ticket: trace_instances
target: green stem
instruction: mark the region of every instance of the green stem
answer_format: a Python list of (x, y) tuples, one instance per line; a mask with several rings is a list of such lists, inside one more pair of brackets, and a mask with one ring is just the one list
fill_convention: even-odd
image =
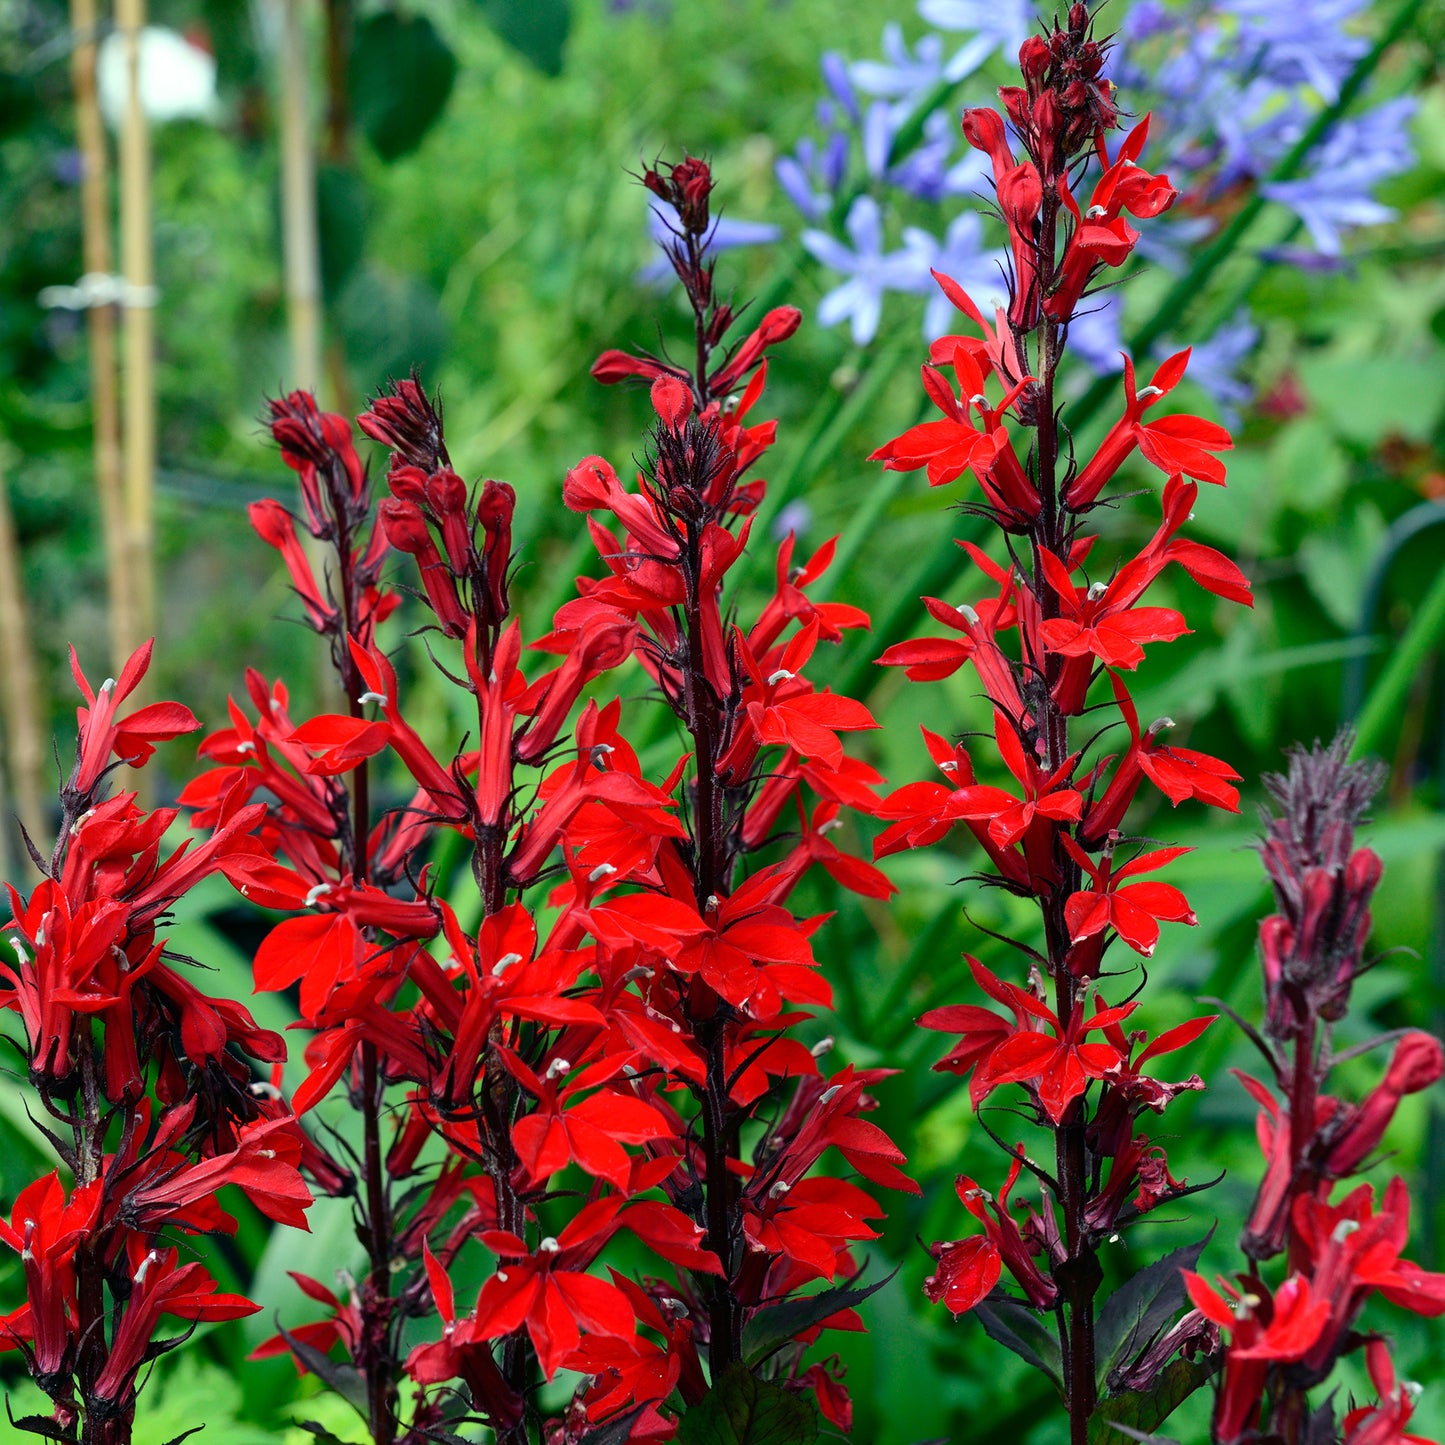
[(1393, 651), (1388, 664), (1372, 690), (1357, 722), (1354, 752), (1356, 756), (1379, 752), (1392, 733), (1404, 710), (1410, 690), (1431, 652), (1438, 647), (1445, 636), (1445, 569), (1441, 570), (1415, 613), (1403, 637)]

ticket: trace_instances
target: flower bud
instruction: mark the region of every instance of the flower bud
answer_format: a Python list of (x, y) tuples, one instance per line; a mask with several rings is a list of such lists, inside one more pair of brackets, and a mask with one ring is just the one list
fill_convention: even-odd
[(1035, 35), (1027, 38), (1019, 50), (1019, 66), (1026, 80), (1036, 83), (1042, 79), (1052, 59), (1048, 43), (1042, 37)]
[(441, 525), (443, 544), (452, 573), (459, 577), (467, 573), (472, 555), (471, 526), (467, 514), (467, 491), (465, 483), (450, 467), (443, 467), (429, 478), (426, 484), (426, 495), (429, 506)]

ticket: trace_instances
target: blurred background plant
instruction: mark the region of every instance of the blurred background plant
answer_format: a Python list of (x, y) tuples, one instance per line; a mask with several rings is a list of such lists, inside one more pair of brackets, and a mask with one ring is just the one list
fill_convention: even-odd
[[(892, 720), (868, 757), (896, 781), (916, 776), (922, 754), (906, 724), (988, 719), (961, 679), (921, 695), (871, 663), (885, 645), (924, 629), (917, 596), (956, 591), (964, 560), (919, 475), (880, 473), (862, 458), (914, 419), (920, 335), (953, 323), (930, 302), (929, 263), (987, 294), (1002, 236), (955, 126), (959, 108), (990, 95), (1034, 10), (970, 0), (735, 0), (405, 0), (152, 0), (150, 14), (50, 0), (0, 0), (0, 728), (6, 807), (43, 835), (53, 737), (67, 738), (64, 644), (101, 671), (155, 567), (156, 695), (181, 696), (213, 727), (241, 663), (305, 683), (306, 639), (269, 557), (245, 524), (244, 504), (289, 484), (258, 423), (263, 395), (317, 381), (327, 407), (351, 410), (413, 364), (443, 396), (456, 468), (517, 486), (522, 606), (548, 612), (587, 557), (561, 504), (561, 477), (584, 451), (625, 456), (648, 402), (592, 386), (585, 371), (606, 344), (648, 344), (656, 250), (644, 193), (626, 173), (684, 146), (713, 158), (725, 207), (726, 280), (759, 309), (787, 298), (808, 318), (769, 379), (783, 431), (759, 528), (813, 545), (841, 533), (831, 595), (871, 610), (874, 633), (837, 650), (834, 681)], [(1372, 946), (1386, 957), (1360, 984), (1361, 1029), (1445, 1022), (1445, 573), (1438, 562), (1445, 511), (1445, 8), (1436, 0), (1111, 4), (1131, 112), (1155, 111), (1167, 168), (1188, 198), (1121, 312), (1105, 297), (1073, 393), (1100, 427), (1117, 399), (1116, 338), (1145, 353), (1181, 334), (1208, 335), (1179, 405), (1240, 423), (1228, 494), (1200, 497), (1198, 535), (1236, 555), (1255, 581), (1256, 608), (1218, 610), (1141, 675), (1141, 716), (1171, 715), (1177, 739), (1229, 760), (1254, 783), (1291, 740), (1327, 736), (1344, 719), (1392, 766), (1387, 798), (1366, 834), (1387, 862)], [(942, 1438), (1048, 1441), (1032, 1378), (970, 1320), (950, 1325), (922, 1306), (923, 1239), (948, 1233), (952, 1180), (979, 1147), (966, 1098), (925, 1070), (942, 1045), (910, 1020), (958, 991), (965, 945), (990, 963), (992, 945), (959, 916), (949, 884), (972, 866), (962, 845), (890, 863), (903, 897), (890, 911), (817, 885), (816, 908), (837, 908), (833, 1031), (842, 1060), (910, 1065), (884, 1099), (883, 1119), (925, 1184), (924, 1203), (895, 1213), (876, 1255), (901, 1274), (871, 1302), (873, 1331), (848, 1349), (858, 1439), (893, 1445)], [(1202, 926), (1162, 944), (1153, 968), (1181, 1007), (1203, 992), (1257, 1014), (1254, 923), (1267, 900), (1248, 809), (1228, 827), (1183, 814), (1167, 830), (1197, 848), (1178, 868)], [(273, 1322), (261, 1315), (200, 1337), (153, 1397), (157, 1440), (191, 1423), (188, 1402), (204, 1399), (212, 1445), (287, 1439), (288, 1418), (318, 1418), (342, 1440), (353, 1430), (280, 1363), (239, 1364)], [(1213, 1197), (1222, 1219), (1238, 1218), (1253, 1191), (1252, 1109), (1231, 1081), (1188, 1103), (1170, 1159), (1196, 1180), (1234, 1169)], [(253, 1218), (212, 1270), (223, 1285), (272, 1297), (301, 1252), (314, 1276), (351, 1267), (345, 1227), (285, 1240)], [(1413, 1258), (1445, 1268), (1445, 1136), (1437, 1101), (1407, 1103), (1390, 1140), (1423, 1203)], [(199, 889), (172, 938), (248, 999), (255, 921), (223, 885)], [(0, 1089), (0, 1203), (38, 1158), (18, 1092)], [(1413, 1379), (1445, 1377), (1441, 1331), (1400, 1314), (1398, 1358)], [(1211, 1080), (1245, 1056), (1216, 1028), (1191, 1062)], [(1428, 1389), (1415, 1419), (1422, 1435), (1445, 1430), (1445, 1391)], [(981, 903), (974, 922), (1008, 932), (1022, 923), (1003, 896)], [(150, 769), (175, 789), (191, 764), (178, 745)], [(147, 463), (145, 360), (154, 361), (155, 464)], [(284, 998), (257, 998), (257, 1020), (275, 1028), (296, 1016)], [(14, 828), (0, 834), (4, 876), (25, 879)], [(1207, 1402), (1170, 1424), (1183, 1441), (1203, 1437)], [(103, 190), (86, 195), (84, 155), (108, 158)], [(1107, 523), (1127, 539), (1148, 526), (1127, 504)], [(142, 310), (154, 327), (154, 350), (125, 347)], [(86, 41), (97, 44), (94, 109), (85, 98)]]

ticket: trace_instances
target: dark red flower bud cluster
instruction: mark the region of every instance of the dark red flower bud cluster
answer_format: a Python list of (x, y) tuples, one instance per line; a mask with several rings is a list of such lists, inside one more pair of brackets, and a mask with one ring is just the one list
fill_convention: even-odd
[[(1280, 909), (1260, 924), (1268, 1035), (1252, 1034), (1269, 1063), (1275, 1087), (1243, 1074), (1239, 1077), (1260, 1108), (1258, 1135), (1265, 1157), (1265, 1174), (1240, 1242), (1251, 1266), (1222, 1296), (1196, 1275), (1189, 1288), (1196, 1307), (1228, 1335), (1224, 1379), (1215, 1410), (1215, 1438), (1225, 1445), (1271, 1433), (1289, 1438), (1311, 1414), (1306, 1392), (1330, 1378), (1340, 1357), (1370, 1342), (1369, 1371), (1382, 1395), (1375, 1409), (1355, 1410), (1346, 1420), (1347, 1439), (1402, 1440), (1410, 1403), (1397, 1388), (1384, 1344), (1355, 1328), (1358, 1317), (1374, 1293), (1423, 1316), (1445, 1315), (1445, 1275), (1430, 1273), (1400, 1257), (1408, 1239), (1409, 1200), (1402, 1178), (1391, 1179), (1377, 1213), (1368, 1183), (1331, 1203), (1335, 1182), (1356, 1174), (1371, 1161), (1403, 1097), (1435, 1085), (1445, 1073), (1445, 1050), (1438, 1039), (1417, 1030), (1399, 1034), (1384, 1078), (1364, 1100), (1352, 1104), (1324, 1092), (1332, 1067), (1331, 1026), (1346, 1015), (1353, 981), (1364, 968), (1370, 897), (1382, 873), (1377, 854), (1355, 844), (1355, 831), (1384, 777), (1379, 765), (1349, 761), (1350, 737), (1344, 733), (1329, 746), (1293, 750), (1287, 774), (1266, 779), (1277, 806), (1259, 847)], [(1264, 1263), (1282, 1255), (1286, 1278), (1272, 1286), (1263, 1278)]]

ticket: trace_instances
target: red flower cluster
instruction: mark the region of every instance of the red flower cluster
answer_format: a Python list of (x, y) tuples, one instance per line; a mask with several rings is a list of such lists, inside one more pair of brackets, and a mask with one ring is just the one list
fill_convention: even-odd
[(148, 642), (115, 678), (92, 690), (72, 654), (72, 668), (82, 696), (75, 763), (62, 789), (59, 839), (49, 860), (34, 856), (43, 877), (27, 898), (9, 888), (10, 916), (3, 929), (15, 961), (0, 965), (0, 1001), (22, 1020), (31, 1082), (56, 1130), (43, 1129), (63, 1166), (18, 1192), (0, 1238), (22, 1258), (26, 1302), (0, 1319), (0, 1350), (20, 1350), (32, 1378), (54, 1404), (52, 1417), (28, 1426), (52, 1439), (112, 1445), (131, 1440), (138, 1377), (151, 1361), (181, 1341), (157, 1338), (162, 1316), (193, 1322), (231, 1320), (261, 1308), (239, 1295), (223, 1292), (202, 1263), (181, 1260), (190, 1236), (234, 1233), (238, 1221), (218, 1203), (217, 1192), (232, 1185), (269, 1219), (303, 1229), (311, 1196), (299, 1171), (311, 1147), (272, 1085), (253, 1083), (255, 1065), (279, 1066), (286, 1054), (280, 1037), (259, 1027), (240, 1003), (207, 995), (188, 975), (190, 962), (168, 951), (161, 929), (170, 910), (200, 879), (258, 853), (251, 835), (264, 810), (236, 790), (218, 798), (210, 837), (166, 847), (178, 809), (142, 810), (133, 791), (110, 795), (111, 776), (122, 763), (142, 767), (159, 743), (200, 727), (178, 702), (154, 703), (117, 716), (144, 679), (152, 650)]
[[(890, 469), (926, 468), (932, 486), (972, 473), (983, 498), (967, 507), (1005, 534), (1001, 549), (962, 543), (989, 590), (966, 605), (924, 600), (948, 634), (896, 644), (879, 659), (919, 682), (940, 679), (970, 665), (994, 713), (988, 746), (964, 746), (925, 731), (926, 748), (944, 780), (906, 784), (883, 800), (877, 856), (940, 841), (959, 824), (968, 829), (987, 861), (986, 881), (1037, 904), (1042, 944), (1018, 944), (1029, 978), (1017, 983), (970, 959), (974, 981), (997, 1009), (966, 1002), (932, 1010), (920, 1022), (960, 1039), (936, 1068), (967, 1077), (975, 1109), (1009, 1086), (1012, 1109), (1048, 1138), (1048, 1153), (1020, 1140), (996, 1200), (971, 1177), (958, 1180), (959, 1199), (984, 1232), (936, 1246), (927, 1295), (954, 1311), (1038, 1310), (1058, 1333), (1057, 1376), (1076, 1443), (1093, 1437), (1095, 1414), (1121, 1392), (1147, 1396), (1181, 1348), (1192, 1354), (1211, 1342), (1207, 1325), (1142, 1335), (1103, 1381), (1093, 1354), (1103, 1243), (1129, 1224), (1190, 1192), (1143, 1123), (1202, 1080), (1162, 1081), (1143, 1071), (1154, 1059), (1187, 1046), (1214, 1020), (1208, 1016), (1171, 1026), (1153, 1040), (1128, 1026), (1139, 1000), (1110, 1003), (1116, 944), (1148, 958), (1165, 922), (1196, 922), (1183, 893), (1153, 876), (1186, 850), (1148, 846), (1125, 831), (1128, 811), (1143, 788), (1237, 812), (1236, 772), (1215, 758), (1162, 741), (1168, 719), (1142, 730), (1125, 682), (1152, 644), (1174, 640), (1189, 630), (1182, 612), (1144, 599), (1172, 563), (1213, 595), (1249, 604), (1249, 582), (1225, 556), (1181, 535), (1202, 481), (1222, 484), (1229, 434), (1199, 417), (1147, 415), (1183, 379), (1189, 352), (1170, 357), (1141, 391), (1126, 360), (1124, 412), (1090, 458), (1076, 457), (1054, 386), (1071, 319), (1091, 286), (1128, 259), (1139, 236), (1127, 219), (1156, 217), (1176, 199), (1172, 187), (1140, 166), (1147, 117), (1111, 152), (1107, 139), (1119, 113), (1084, 6), (1075, 4), (1065, 24), (1026, 42), (1019, 56), (1025, 85), (1002, 90), (1003, 109), (965, 112), (964, 136), (991, 158), (999, 212), (1010, 230), (1011, 300), (992, 325), (950, 277), (936, 280), (977, 331), (934, 342), (921, 379), (943, 419), (915, 426), (873, 454)], [(1134, 556), (1100, 561), (1100, 539), (1086, 528), (1105, 488), (1135, 452), (1164, 475), (1161, 522)], [(1040, 1182), (1039, 1201), (1014, 1208), (1009, 1198), (1025, 1170)], [(1087, 209), (1073, 193), (1091, 165), (1096, 176)], [(1088, 740), (1071, 738), (1071, 721), (1089, 713)], [(995, 1335), (1020, 1340), (1042, 1327), (1031, 1322), (1021, 1335), (1005, 1323)]]
[[(729, 347), (730, 310), (712, 301), (706, 167), (692, 159), (646, 178), (677, 215), (678, 268), (697, 318), (697, 369), (611, 352), (596, 367), (601, 379), (650, 378), (655, 419), (636, 491), (594, 456), (568, 473), (562, 496), (587, 521), (603, 564), (529, 646), (551, 665), (524, 673), (525, 637), (510, 608), (512, 489), (495, 481), (470, 490), (449, 465), (440, 414), (414, 380), (398, 384), (358, 421), (390, 454), (386, 496), (373, 513), (348, 426), (299, 394), (273, 404), (273, 433), (301, 482), (307, 528), (335, 556), (320, 584), (290, 515), (273, 502), (252, 510), (258, 531), (280, 550), (314, 629), (330, 638), (348, 711), (293, 719), (285, 687), (248, 675), (250, 705), (201, 745), (211, 767), (182, 795), (206, 826), (247, 798), (251, 846), (217, 864), (251, 903), (287, 912), (255, 954), (257, 989), (298, 989), (310, 1071), (293, 1104), (305, 1116), (343, 1084), (362, 1119), (362, 1147), (332, 1160), (320, 1188), (353, 1189), (370, 1270), (348, 1301), (308, 1277), (301, 1286), (330, 1313), (263, 1346), (339, 1384), (338, 1346), (361, 1377), (374, 1440), (418, 1442), (465, 1419), (485, 1420), (502, 1440), (574, 1441), (603, 1424), (634, 1439), (662, 1440), (744, 1354), (744, 1333), (793, 1322), (758, 1360), (759, 1388), (810, 1396), (840, 1424), (850, 1410), (836, 1370), (800, 1361), (824, 1327), (856, 1328), (844, 1289), (882, 1211), (871, 1192), (836, 1174), (840, 1166), (881, 1187), (915, 1190), (891, 1141), (865, 1117), (883, 1071), (846, 1068), (831, 1077), (791, 1031), (831, 998), (810, 939), (824, 920), (797, 916), (787, 900), (813, 865), (865, 895), (887, 897), (888, 879), (826, 837), (842, 808), (876, 811), (878, 774), (843, 753), (844, 734), (877, 726), (861, 703), (816, 687), (805, 675), (818, 646), (868, 622), (857, 609), (809, 600), (832, 544), (794, 570), (790, 537), (779, 551), (776, 592), (749, 627), (738, 622), (726, 588), (765, 485), (744, 475), (772, 443), (775, 423), (756, 421), (770, 348), (798, 325), (786, 307)], [(417, 563), (417, 596), (452, 653), (437, 662), (476, 714), (469, 736), (440, 754), (407, 718), (408, 682), (378, 645), (375, 628), (397, 603), (379, 584), (388, 544)], [(606, 675), (634, 658), (689, 736), (688, 748), (660, 778), (645, 777), (619, 705), (592, 696)], [(587, 1377), (564, 1419), (541, 1421), (530, 1381), (566, 1368)], [(596, 1273), (620, 1231), (640, 1242), (671, 1279)], [(453, 834), (471, 859), (472, 891), (422, 865), (438, 833)], [(473, 1305), (456, 1300), (450, 1272), (473, 1249), (495, 1262)], [(406, 1351), (405, 1322), (436, 1308), (442, 1336)], [(405, 774), (406, 805), (373, 815), (377, 785)]]

